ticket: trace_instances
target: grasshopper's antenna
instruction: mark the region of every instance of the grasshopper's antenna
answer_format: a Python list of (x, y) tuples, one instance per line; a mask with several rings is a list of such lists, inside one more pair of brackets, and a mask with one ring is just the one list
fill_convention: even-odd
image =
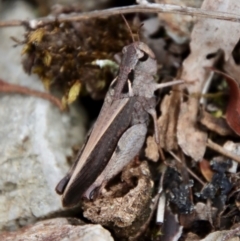
[(138, 41), (140, 42), (140, 36), (139, 38), (140, 34), (139, 33), (144, 24), (145, 23), (141, 23), (138, 29), (137, 34)]
[(127, 26), (128, 29), (131, 35), (133, 42), (134, 44), (135, 40), (133, 36), (133, 34), (129, 25), (126, 19), (122, 13), (121, 15), (122, 17)]

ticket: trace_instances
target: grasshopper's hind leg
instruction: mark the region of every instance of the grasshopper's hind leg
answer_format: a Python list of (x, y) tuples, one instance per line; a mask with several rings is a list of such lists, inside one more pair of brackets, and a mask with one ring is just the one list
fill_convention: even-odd
[(96, 196), (95, 189), (99, 194), (99, 190), (100, 190), (106, 185), (108, 181), (122, 171), (123, 168), (138, 154), (144, 143), (147, 132), (147, 126), (146, 123), (136, 124), (131, 127), (122, 135), (112, 156), (106, 167), (93, 184), (89, 187), (84, 196), (90, 199), (94, 196)]

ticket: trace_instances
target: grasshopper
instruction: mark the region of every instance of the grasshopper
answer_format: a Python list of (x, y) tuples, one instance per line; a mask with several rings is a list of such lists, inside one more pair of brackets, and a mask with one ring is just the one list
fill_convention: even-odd
[(152, 50), (144, 43), (137, 40), (131, 44), (124, 47), (122, 51), (123, 55), (119, 70), (119, 74), (112, 82), (107, 93), (100, 113), (84, 145), (77, 156), (75, 162), (65, 177), (60, 181), (56, 187), (56, 192), (62, 196), (62, 204), (66, 207), (77, 205), (82, 197), (92, 198), (108, 181), (122, 171), (122, 170), (139, 152), (143, 145), (146, 137), (149, 120), (149, 115), (151, 115), (154, 121), (155, 137), (157, 143), (159, 139), (157, 128), (157, 117), (155, 109), (157, 102), (154, 93), (157, 89), (185, 82), (180, 80), (176, 80), (169, 83), (159, 84), (155, 82), (154, 77), (157, 72), (157, 64), (155, 56)]

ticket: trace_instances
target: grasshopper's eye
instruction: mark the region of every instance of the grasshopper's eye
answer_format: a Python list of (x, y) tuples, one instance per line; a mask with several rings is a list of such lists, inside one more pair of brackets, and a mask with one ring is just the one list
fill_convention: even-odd
[(149, 57), (149, 56), (146, 52), (142, 51), (140, 51), (144, 54), (143, 55), (140, 59), (139, 57), (139, 61), (143, 62), (147, 60)]
[(149, 56), (151, 57), (149, 58), (155, 59), (155, 56), (152, 50), (145, 44), (141, 42), (139, 44), (139, 51), (140, 49), (143, 55), (144, 53), (148, 55)]

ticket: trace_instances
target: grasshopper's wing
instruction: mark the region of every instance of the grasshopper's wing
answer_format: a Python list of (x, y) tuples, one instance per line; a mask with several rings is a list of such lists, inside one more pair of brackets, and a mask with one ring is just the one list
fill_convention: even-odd
[(103, 107), (103, 113), (102, 110), (96, 122), (84, 148), (81, 154), (76, 161), (75, 167), (69, 180), (63, 192), (62, 200), (63, 206), (73, 206), (77, 204), (83, 194), (96, 179), (99, 175), (104, 169), (111, 157), (115, 149), (120, 138), (129, 126), (131, 122), (131, 115), (135, 99), (133, 98), (125, 98), (113, 101), (109, 106), (105, 105)]

